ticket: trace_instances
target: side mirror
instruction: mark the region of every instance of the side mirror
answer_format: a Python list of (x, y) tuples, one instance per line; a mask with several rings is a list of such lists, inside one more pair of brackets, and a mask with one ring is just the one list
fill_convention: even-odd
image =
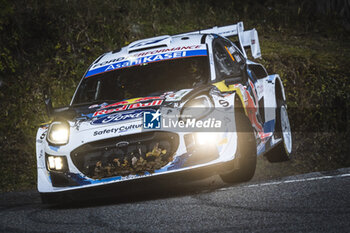
[(50, 97), (46, 97), (46, 95), (44, 101), (45, 104), (48, 117), (51, 117), (53, 113), (53, 111), (52, 102)]

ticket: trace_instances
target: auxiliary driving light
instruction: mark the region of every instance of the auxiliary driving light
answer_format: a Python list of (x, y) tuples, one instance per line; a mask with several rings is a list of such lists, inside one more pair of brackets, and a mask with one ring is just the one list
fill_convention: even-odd
[(69, 124), (66, 122), (53, 122), (50, 126), (48, 132), (48, 136), (47, 138), (50, 143), (57, 145), (61, 145), (66, 144), (68, 143), (69, 135)]
[(47, 163), (49, 170), (58, 171), (62, 171), (64, 168), (66, 171), (67, 167), (67, 162), (66, 157), (62, 156), (55, 156), (47, 155)]

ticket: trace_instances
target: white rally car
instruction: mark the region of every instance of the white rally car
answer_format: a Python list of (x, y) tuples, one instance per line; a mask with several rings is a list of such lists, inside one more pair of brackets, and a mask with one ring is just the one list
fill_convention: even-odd
[[(258, 36), (256, 29), (244, 31), (242, 21), (236, 24), (171, 36), (162, 36), (136, 41), (123, 48), (103, 54), (92, 63), (83, 77), (68, 107), (53, 109), (49, 98), (45, 102), (52, 121), (39, 127), (36, 139), (36, 148), (38, 179), (38, 189), (45, 203), (58, 202), (60, 197), (65, 194), (75, 194), (82, 190), (101, 189), (133, 180), (145, 181), (161, 177), (170, 177), (183, 174), (183, 181), (189, 180), (192, 172), (199, 170), (206, 174), (219, 174), (225, 182), (247, 181), (254, 175), (257, 155), (264, 155), (272, 162), (288, 160), (292, 149), (292, 141), (283, 85), (278, 74), (269, 75), (262, 65), (249, 60), (245, 50), (250, 48), (253, 59), (261, 57)], [(236, 37), (236, 42), (230, 41), (227, 37)]]

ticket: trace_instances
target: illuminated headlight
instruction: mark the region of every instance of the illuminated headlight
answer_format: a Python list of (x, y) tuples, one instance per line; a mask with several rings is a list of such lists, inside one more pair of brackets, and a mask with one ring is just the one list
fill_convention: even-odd
[(48, 170), (52, 170), (59, 171), (67, 170), (67, 162), (66, 157), (62, 156), (55, 156), (47, 155), (47, 162)]
[(219, 136), (218, 133), (214, 132), (199, 132), (195, 134), (195, 138), (197, 146), (198, 145), (209, 145), (216, 144), (218, 141)]
[(183, 108), (182, 110), (181, 117), (183, 120), (189, 119), (191, 118), (200, 119), (204, 117), (210, 113), (213, 109), (213, 105), (211, 101), (207, 95), (199, 95), (186, 103)]
[(66, 122), (53, 122), (50, 126), (48, 132), (47, 140), (51, 143), (56, 145), (60, 145), (67, 144), (69, 139), (69, 124)]

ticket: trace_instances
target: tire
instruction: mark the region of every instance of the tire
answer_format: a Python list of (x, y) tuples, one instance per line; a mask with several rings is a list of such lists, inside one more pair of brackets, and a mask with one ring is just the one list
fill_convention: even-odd
[(249, 120), (242, 111), (236, 113), (237, 138), (237, 143), (238, 141), (237, 147), (236, 156), (233, 162), (238, 168), (228, 173), (220, 174), (222, 180), (227, 183), (233, 183), (249, 181), (254, 175), (256, 167), (257, 157), (257, 153), (256, 142), (254, 132), (251, 125)]
[(277, 100), (276, 119), (275, 137), (282, 139), (282, 141), (269, 151), (265, 156), (268, 160), (270, 162), (281, 162), (289, 160), (292, 150), (292, 138), (290, 125), (285, 102), (281, 100)]

